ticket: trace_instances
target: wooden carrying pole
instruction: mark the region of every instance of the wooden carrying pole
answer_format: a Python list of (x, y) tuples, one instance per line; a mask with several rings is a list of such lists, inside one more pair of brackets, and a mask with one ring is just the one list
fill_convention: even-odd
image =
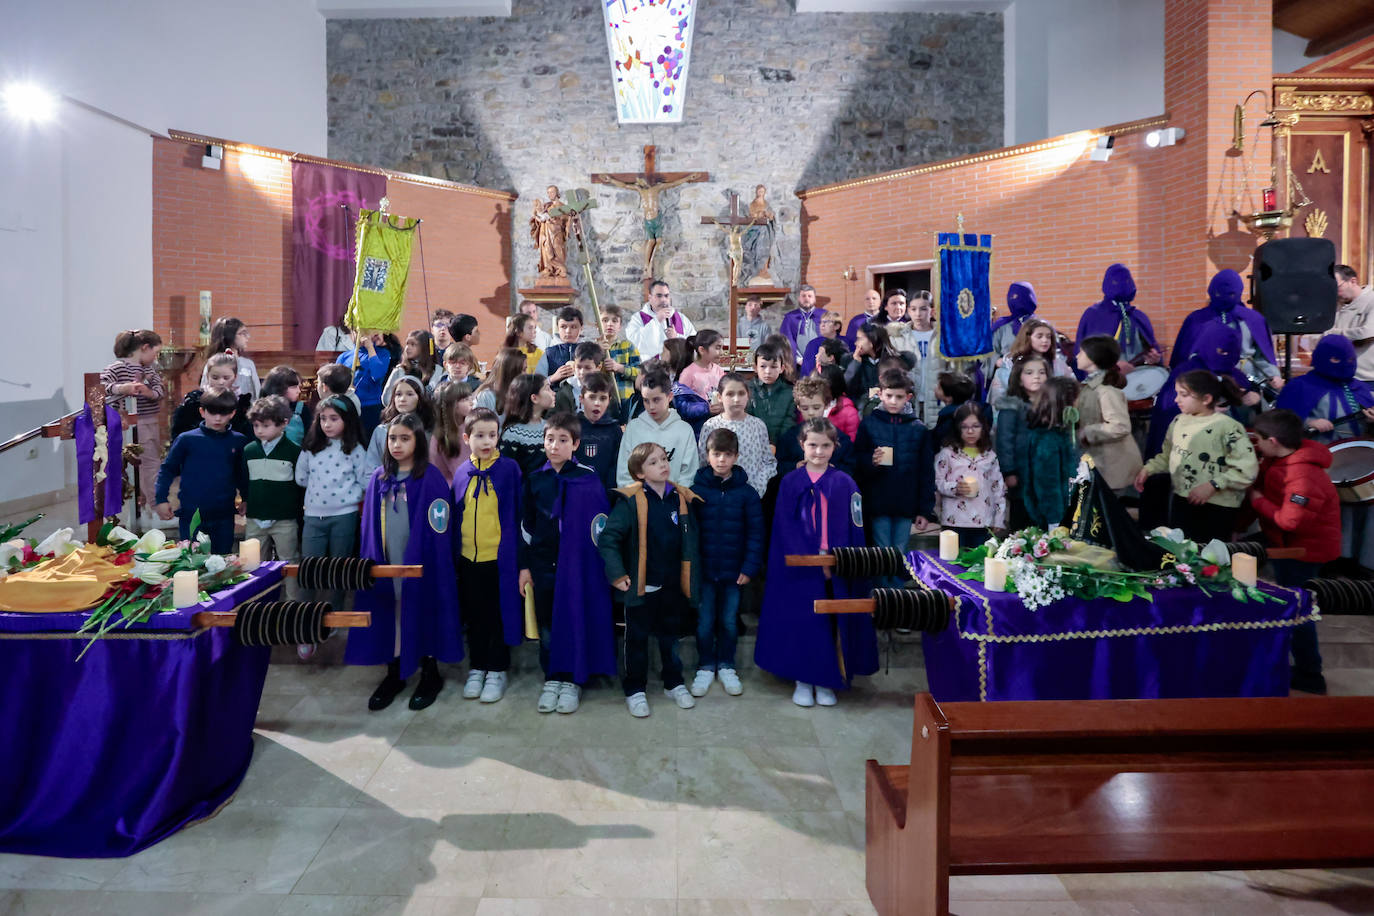
[[(410, 578), (420, 578), (423, 573), (423, 565), (377, 565), (372, 568), (371, 574), (374, 578), (383, 579)], [(283, 567), (283, 574), (287, 577), (297, 577), (299, 569), (298, 565), (293, 564)]]
[[(322, 619), (322, 625), (333, 628), (350, 628), (371, 626), (371, 615), (367, 612), (336, 612), (325, 613)], [(235, 625), (237, 618), (237, 611), (202, 611), (193, 615), (192, 624), (195, 628), (231, 627)]]
[[(822, 614), (874, 613), (874, 600), (870, 598), (852, 598), (850, 599), (819, 599), (813, 602), (814, 613)], [(792, 567), (834, 567), (837, 561), (833, 555), (785, 555), (785, 565)], [(946, 595), (951, 611), (957, 608), (958, 599), (952, 596)]]

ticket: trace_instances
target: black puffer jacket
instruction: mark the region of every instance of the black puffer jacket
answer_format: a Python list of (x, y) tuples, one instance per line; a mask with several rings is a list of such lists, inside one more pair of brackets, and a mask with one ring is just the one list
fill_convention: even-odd
[[(893, 414), (879, 408), (861, 421), (854, 444), (854, 451), (857, 479), (864, 502), (863, 512), (866, 518), (886, 517), (907, 518), (934, 516), (934, 450), (931, 433), (911, 414)], [(888, 467), (874, 464), (874, 450), (879, 447), (893, 447), (893, 464)]]
[(734, 467), (730, 478), (720, 479), (709, 466), (698, 469), (691, 490), (703, 501), (698, 510), (702, 534), (699, 547), (704, 580), (734, 582), (741, 573), (754, 578), (762, 568), (764, 526), (760, 496), (748, 482), (748, 476), (742, 467)]

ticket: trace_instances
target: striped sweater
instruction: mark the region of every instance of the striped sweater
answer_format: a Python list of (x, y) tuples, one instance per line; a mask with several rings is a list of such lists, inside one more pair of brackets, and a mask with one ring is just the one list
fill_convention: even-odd
[(249, 518), (264, 522), (297, 518), (302, 507), (303, 489), (295, 481), (295, 467), (301, 448), (283, 435), (268, 444), (256, 439), (243, 450), (249, 479), (245, 512)]

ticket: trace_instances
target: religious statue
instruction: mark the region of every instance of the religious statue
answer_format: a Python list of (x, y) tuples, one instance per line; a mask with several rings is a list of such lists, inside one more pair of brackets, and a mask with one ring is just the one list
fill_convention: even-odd
[(613, 177), (607, 178), (604, 183), (617, 187), (635, 191), (640, 195), (646, 238), (644, 253), (644, 275), (648, 277), (653, 276), (652, 265), (655, 252), (663, 233), (659, 197), (664, 190), (690, 182), (702, 180), (696, 172), (680, 178), (649, 183), (642, 177), (638, 177), (632, 182), (623, 182)]
[(743, 270), (744, 285), (771, 285), (774, 281), (769, 272), (775, 229), (775, 216), (766, 199), (766, 188), (762, 183), (755, 187), (755, 197), (749, 204), (748, 214), (753, 223), (745, 230), (742, 241)]
[(539, 253), (538, 276), (549, 278), (566, 278), (567, 241), (573, 226), (569, 212), (557, 186), (550, 185), (547, 189), (548, 201), (535, 199), (530, 225), (530, 232)]

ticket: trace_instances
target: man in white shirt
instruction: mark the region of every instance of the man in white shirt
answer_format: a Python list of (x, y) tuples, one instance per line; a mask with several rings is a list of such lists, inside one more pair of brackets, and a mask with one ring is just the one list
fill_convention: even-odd
[(625, 336), (637, 349), (643, 362), (662, 355), (664, 341), (674, 337), (689, 337), (697, 332), (691, 320), (673, 308), (669, 286), (664, 280), (655, 280), (651, 283), (648, 301), (641, 310), (629, 318), (624, 329)]
[(1363, 381), (1374, 381), (1374, 288), (1359, 285), (1355, 270), (1347, 265), (1337, 265), (1334, 269), (1337, 286), (1337, 298), (1339, 306), (1331, 333), (1339, 334), (1350, 339), (1354, 345), (1357, 357), (1356, 377)]

